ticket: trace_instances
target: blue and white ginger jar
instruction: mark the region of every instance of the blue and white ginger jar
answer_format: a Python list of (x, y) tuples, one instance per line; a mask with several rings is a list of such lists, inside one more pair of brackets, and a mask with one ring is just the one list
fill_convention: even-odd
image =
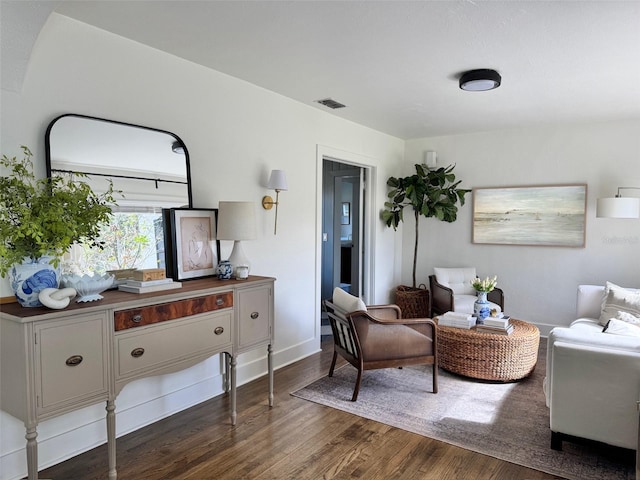
[(219, 263), (217, 267), (217, 272), (218, 278), (222, 280), (231, 279), (232, 277), (232, 268), (231, 264), (228, 260), (224, 260), (220, 262)]
[(13, 265), (9, 271), (9, 279), (11, 287), (19, 303), (24, 307), (38, 307), (43, 306), (38, 297), (41, 290), (47, 288), (59, 288), (61, 272), (59, 267), (54, 267), (50, 262), (54, 257), (42, 257), (35, 260), (25, 257), (22, 263)]

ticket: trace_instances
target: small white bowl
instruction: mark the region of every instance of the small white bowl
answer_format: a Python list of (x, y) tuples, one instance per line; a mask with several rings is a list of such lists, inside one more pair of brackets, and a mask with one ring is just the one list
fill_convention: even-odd
[(102, 299), (104, 297), (100, 293), (108, 289), (113, 284), (114, 276), (109, 274), (99, 275), (90, 275), (86, 274), (81, 276), (77, 275), (63, 275), (61, 279), (61, 283), (63, 287), (70, 287), (75, 289), (80, 297), (76, 299), (76, 302), (88, 302)]

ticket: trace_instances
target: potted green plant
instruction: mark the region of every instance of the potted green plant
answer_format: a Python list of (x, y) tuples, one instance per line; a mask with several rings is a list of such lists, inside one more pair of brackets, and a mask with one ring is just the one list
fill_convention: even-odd
[[(416, 174), (400, 178), (390, 177), (386, 183), (391, 189), (388, 194), (389, 199), (385, 204), (385, 208), (382, 212), (382, 218), (388, 227), (393, 227), (395, 231), (404, 218), (403, 214), (406, 206), (411, 208), (415, 222), (415, 234), (412, 277), (412, 288), (416, 290), (416, 273), (419, 238), (419, 216), (434, 217), (441, 221), (452, 222), (457, 219), (458, 205), (463, 206), (465, 202), (465, 196), (470, 190), (458, 188), (461, 181), (457, 181), (453, 172), (455, 165), (433, 169), (429, 169), (425, 164), (415, 164)], [(416, 316), (428, 316), (430, 312), (423, 312)]]
[[(103, 193), (96, 195), (80, 174), (37, 179), (33, 171), (32, 154), (28, 147), (22, 146), (23, 158), (1, 156), (0, 165), (4, 170), (0, 181), (0, 276), (4, 277), (9, 273), (11, 283), (19, 302), (25, 306), (40, 306), (36, 295), (42, 288), (51, 287), (57, 288), (59, 284), (59, 263), (62, 256), (74, 242), (86, 242), (99, 246), (100, 227), (111, 218), (111, 206), (116, 204), (112, 185)], [(27, 273), (21, 272), (19, 266), (23, 264), (31, 265)], [(49, 272), (34, 276), (39, 265)]]

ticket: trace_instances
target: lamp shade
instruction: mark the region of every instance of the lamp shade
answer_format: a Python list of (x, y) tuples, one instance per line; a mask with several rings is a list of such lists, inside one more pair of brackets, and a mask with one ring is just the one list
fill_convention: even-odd
[(596, 217), (607, 218), (640, 218), (640, 198), (630, 197), (615, 197), (613, 198), (601, 198), (597, 200), (596, 213)]
[(285, 172), (282, 170), (272, 170), (270, 176), (267, 188), (280, 191), (285, 191), (288, 189)]
[(256, 237), (256, 216), (255, 211), (256, 207), (254, 202), (230, 201), (219, 201), (218, 213), (217, 240), (254, 240)]

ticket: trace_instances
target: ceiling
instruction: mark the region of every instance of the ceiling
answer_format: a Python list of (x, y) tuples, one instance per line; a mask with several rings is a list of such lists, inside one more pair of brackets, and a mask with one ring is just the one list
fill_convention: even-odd
[[(53, 11), (227, 74), (346, 119), (404, 139), (551, 124), (640, 118), (640, 1), (306, 1), (60, 1)], [(493, 68), (502, 75), (502, 87), (488, 92), (464, 92), (457, 87), (461, 72), (478, 68)], [(347, 106), (334, 111), (314, 101), (329, 97)]]

